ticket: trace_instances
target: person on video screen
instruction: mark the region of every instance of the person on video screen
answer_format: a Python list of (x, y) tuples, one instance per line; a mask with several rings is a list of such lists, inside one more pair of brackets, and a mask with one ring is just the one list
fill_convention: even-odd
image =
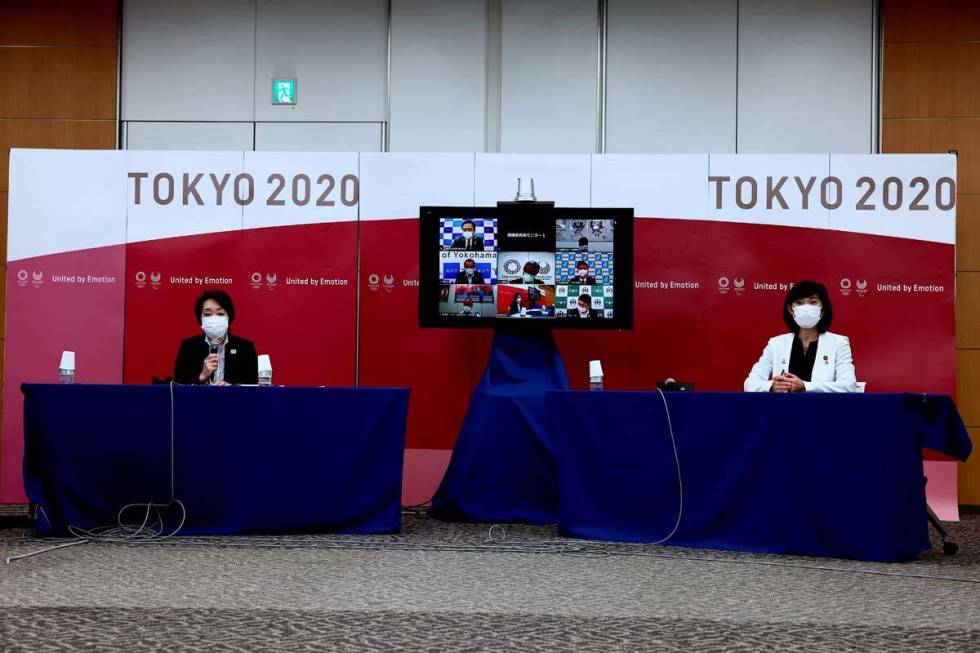
[(462, 303), (462, 309), (459, 314), (465, 317), (479, 317), (479, 314), (473, 311), (474, 306), (474, 302), (472, 298), (467, 297)]
[(540, 265), (536, 261), (530, 260), (525, 263), (523, 269), (523, 273), (521, 277), (517, 277), (509, 281), (509, 283), (516, 284), (539, 284), (544, 283), (536, 276), (540, 270)]
[(596, 285), (596, 279), (594, 275), (590, 274), (590, 267), (587, 261), (581, 260), (576, 263), (576, 274), (566, 282), (569, 284), (588, 285)]
[(475, 236), (476, 226), (473, 221), (468, 220), (463, 222), (461, 226), (462, 236), (455, 238), (452, 244), (452, 249), (462, 249), (468, 251), (484, 251), (484, 239)]
[(589, 246), (589, 242), (588, 238), (583, 236), (583, 237), (579, 238), (578, 243), (578, 252), (583, 253), (588, 252)]
[(541, 298), (541, 293), (539, 289), (533, 287), (528, 289), (528, 310), (538, 310), (542, 308), (542, 307), (539, 301)]
[(599, 312), (591, 307), (592, 299), (590, 295), (582, 293), (578, 298), (576, 303), (576, 307), (568, 312), (568, 317), (573, 318), (600, 318)]
[(484, 284), (484, 279), (482, 275), (476, 268), (476, 263), (474, 259), (465, 259), (463, 266), (463, 271), (457, 274), (455, 281), (458, 284)]
[(526, 312), (527, 307), (524, 303), (523, 297), (520, 293), (514, 294), (514, 296), (509, 306), (508, 314), (512, 316), (521, 314)]

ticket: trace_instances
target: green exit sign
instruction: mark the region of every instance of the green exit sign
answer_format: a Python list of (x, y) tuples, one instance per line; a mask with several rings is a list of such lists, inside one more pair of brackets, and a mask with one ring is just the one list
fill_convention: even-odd
[(296, 98), (297, 82), (296, 78), (274, 78), (272, 81), (272, 105), (296, 105)]

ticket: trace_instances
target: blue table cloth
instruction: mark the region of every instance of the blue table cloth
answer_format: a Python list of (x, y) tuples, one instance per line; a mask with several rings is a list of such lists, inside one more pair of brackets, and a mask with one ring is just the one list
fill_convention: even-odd
[(972, 447), (952, 400), (945, 396), (889, 394), (822, 394), (670, 393), (666, 395), (680, 462), (682, 483), (679, 483), (664, 403), (657, 392), (549, 392), (546, 397), (551, 419), (551, 439), (555, 447), (559, 494), (559, 529), (563, 534), (590, 539), (655, 543), (669, 535), (677, 522), (680, 491), (683, 487), (683, 507), (679, 527), (666, 544), (760, 552), (841, 557), (875, 561), (897, 561), (929, 549), (921, 449), (928, 447), (965, 460)]
[[(177, 498), (186, 509), (186, 520), (180, 532), (185, 535), (308, 532), (382, 533), (399, 531), (402, 472), (409, 390), (401, 389), (284, 388), (176, 386), (148, 385), (22, 385), (25, 400), (25, 486), (29, 499), (40, 507), (38, 533), (64, 536), (69, 525), (86, 529), (116, 525), (118, 511), (127, 504), (168, 503)], [(165, 527), (175, 527), (180, 520), (173, 507), (165, 513)], [(143, 513), (133, 508), (123, 517), (138, 524)]]
[(551, 332), (527, 334), (498, 331), (495, 335), (488, 364), (468, 406), (447, 471), (433, 499), (429, 515), (451, 521), (517, 522), (548, 524), (556, 522), (558, 502), (553, 450), (547, 420), (546, 391), (568, 389), (565, 367)]

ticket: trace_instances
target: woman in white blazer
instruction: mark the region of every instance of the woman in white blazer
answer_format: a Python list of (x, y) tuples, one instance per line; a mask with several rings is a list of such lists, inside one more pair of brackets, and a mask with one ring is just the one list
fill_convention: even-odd
[(752, 392), (859, 392), (848, 337), (828, 332), (833, 316), (830, 299), (826, 289), (822, 284), (812, 281), (802, 281), (792, 286), (782, 306), (783, 318), (790, 332), (771, 338), (744, 382), (744, 391)]

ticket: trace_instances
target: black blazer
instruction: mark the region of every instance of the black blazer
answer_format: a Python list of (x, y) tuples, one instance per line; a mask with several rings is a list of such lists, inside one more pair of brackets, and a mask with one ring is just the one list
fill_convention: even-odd
[(469, 247), (467, 247), (466, 240), (463, 236), (455, 238), (451, 246), (451, 249), (460, 249), (468, 251), (484, 251), (485, 248), (484, 239), (480, 238), (474, 236), (471, 240)]
[[(225, 363), (224, 380), (231, 384), (257, 384), (257, 354), (253, 342), (228, 333), (225, 349)], [(174, 382), (185, 384), (202, 384), (198, 377), (202, 369), (204, 360), (209, 354), (209, 348), (202, 332), (201, 334), (182, 340), (175, 363), (174, 374)]]
[(471, 280), (468, 280), (465, 272), (459, 272), (456, 277), (455, 284), (473, 285), (481, 285), (485, 283), (484, 279), (480, 271), (475, 270)]

